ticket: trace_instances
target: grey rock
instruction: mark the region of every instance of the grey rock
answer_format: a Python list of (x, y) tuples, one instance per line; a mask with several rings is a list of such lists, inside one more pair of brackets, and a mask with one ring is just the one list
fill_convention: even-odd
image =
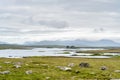
[(29, 70), (24, 73), (28, 74), (32, 74), (33, 73), (32, 70)]
[(68, 67), (74, 67), (75, 66), (74, 63), (70, 63), (69, 62)]
[(81, 72), (78, 70), (75, 71), (76, 75), (77, 74)]
[(71, 71), (72, 69), (70, 67), (62, 66), (58, 66), (59, 69), (65, 71)]
[(9, 74), (11, 72), (9, 71), (2, 71), (4, 72), (0, 72), (0, 74)]
[(116, 70), (113, 72), (120, 73), (120, 70)]
[(21, 65), (14, 65), (15, 68), (21, 68)]
[(101, 68), (99, 69), (103, 70), (107, 70), (107, 67), (105, 66), (101, 66)]
[(78, 65), (81, 67), (87, 68), (90, 67), (89, 63), (88, 63), (83, 62)]
[(51, 77), (46, 77), (46, 80), (49, 80), (50, 78)]
[(3, 62), (6, 64), (10, 64), (12, 62)]

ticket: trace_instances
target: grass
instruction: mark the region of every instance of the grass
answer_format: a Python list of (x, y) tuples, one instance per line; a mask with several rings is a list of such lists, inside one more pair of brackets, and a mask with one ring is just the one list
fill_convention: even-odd
[(63, 54), (70, 54), (70, 52), (66, 51), (67, 52), (63, 52)]
[[(120, 57), (118, 57), (107, 59), (93, 59), (75, 58), (57, 57), (31, 57), (31, 58), (13, 59), (4, 58), (0, 58), (0, 66), (2, 66), (2, 68), (0, 68), (0, 72), (2, 71), (9, 70), (10, 72), (10, 74), (0, 74), (0, 80), (87, 80), (91, 79), (91, 80), (95, 79), (102, 80), (110, 80), (111, 78), (116, 79), (120, 79), (120, 73), (116, 73), (113, 71), (118, 70), (120, 70)], [(63, 71), (56, 67), (57, 66), (66, 66), (70, 63), (74, 63), (74, 67), (72, 67), (72, 71)], [(80, 68), (79, 65), (82, 62), (86, 62), (90, 64), (90, 67), (88, 68)], [(15, 62), (19, 62), (23, 63), (20, 65), (23, 67), (16, 69), (18, 68), (13, 67), (13, 63), (17, 63)], [(100, 70), (101, 65), (102, 66), (106, 66), (108, 69), (104, 71)], [(34, 72), (31, 74), (25, 74), (25, 70), (26, 71), (28, 70), (32, 70)], [(3, 63), (7, 61), (10, 62), (9, 64)]]
[(102, 53), (95, 53), (91, 56), (102, 56), (104, 54)]
[(32, 47), (28, 47), (20, 45), (13, 45), (1, 44), (0, 46), (0, 50), (5, 49), (32, 49)]
[(107, 49), (105, 50), (93, 50), (81, 51), (75, 51), (78, 53), (120, 53), (120, 49)]

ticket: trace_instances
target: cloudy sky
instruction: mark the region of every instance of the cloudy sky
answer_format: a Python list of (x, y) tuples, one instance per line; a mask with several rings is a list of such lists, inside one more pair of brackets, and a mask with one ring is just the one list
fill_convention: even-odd
[(76, 39), (89, 40), (93, 40), (108, 39), (120, 42), (120, 0), (0, 0), (0, 41), (8, 42), (13, 43), (22, 43), (28, 41), (32, 41), (51, 40), (72, 40)]

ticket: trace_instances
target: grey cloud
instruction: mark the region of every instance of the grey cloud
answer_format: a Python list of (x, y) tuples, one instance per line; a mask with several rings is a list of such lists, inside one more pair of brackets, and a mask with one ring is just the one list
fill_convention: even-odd
[(61, 7), (62, 8), (66, 10), (72, 10), (87, 11), (119, 11), (119, 7), (118, 9), (120, 1), (118, 0), (15, 0), (7, 1), (9, 0), (0, 1), (3, 3), (1, 4), (11, 4), (15, 6), (29, 6), (33, 7), (37, 6), (37, 9), (39, 9), (39, 7), (48, 7), (52, 9)]
[(94, 12), (98, 11), (96, 12), (107, 11), (120, 11), (118, 7), (119, 6), (118, 2), (119, 4), (120, 2), (119, 0), (110, 0), (112, 1), (108, 0), (110, 1), (106, 0), (61, 0), (60, 2), (62, 7), (66, 10), (69, 11), (67, 10), (76, 11), (89, 11), (87, 12), (96, 11)]
[(20, 33), (18, 29), (6, 27), (0, 27), (0, 33), (3, 37), (3, 34), (5, 36), (9, 35), (10, 36), (19, 35)]
[[(81, 36), (77, 35), (77, 33), (76, 31), (83, 33), (88, 32), (92, 32), (89, 34), (99, 33), (103, 34), (107, 31), (110, 32), (110, 35), (114, 33), (115, 32), (120, 32), (119, 30), (120, 22), (119, 24), (120, 18), (120, 8), (119, 10), (120, 4), (120, 0), (1, 0), (0, 3), (0, 36), (4, 34), (4, 36), (10, 36), (14, 35), (19, 36), (19, 35), (24, 36), (28, 35), (30, 36), (33, 34), (47, 34), (50, 36), (52, 35), (50, 34), (61, 33), (65, 33), (60, 36), (64, 36), (64, 34), (67, 34), (66, 37), (68, 37), (68, 34), (66, 32), (71, 33), (69, 34), (75, 33), (77, 38), (81, 38)], [(69, 32), (69, 29), (73, 30)], [(56, 39), (58, 37), (60, 37), (56, 35)], [(104, 38), (106, 37), (102, 36), (100, 36)], [(71, 36), (70, 34), (69, 37)], [(94, 31), (93, 29), (94, 27)]]
[(19, 29), (7, 27), (0, 27), (0, 31), (12, 31), (10, 32), (14, 31), (17, 31)]
[(41, 25), (44, 25), (49, 27), (58, 28), (63, 28), (68, 27), (68, 23), (64, 21), (59, 21), (55, 20), (47, 21), (42, 20), (37, 22), (37, 23)]
[(108, 3), (106, 2), (111, 2), (111, 1), (105, 0), (106, 1), (101, 0), (103, 1), (97, 0), (16, 0), (15, 2), (14, 0), (14, 5), (24, 6), (28, 6), (37, 7), (38, 11), (40, 7), (46, 8), (47, 7), (51, 9), (51, 10), (55, 8), (62, 8), (66, 10), (70, 10), (74, 11), (74, 10), (78, 11), (76, 10), (83, 11), (119, 11), (119, 8), (116, 7), (120, 5), (116, 3), (118, 3), (119, 1), (120, 3), (120, 1), (116, 0), (113, 1), (114, 0), (112, 0), (112, 2), (113, 3)]
[(103, 28), (96, 28), (98, 29), (94, 29), (93, 32), (96, 33), (101, 33), (107, 31)]
[(5, 27), (0, 27), (0, 34), (4, 35), (4, 36), (8, 35), (10, 36), (14, 36), (18, 35), (16, 36), (25, 35), (39, 34), (47, 34), (56, 33), (67, 32), (71, 30), (63, 30), (59, 29), (58, 31), (58, 29), (48, 30), (31, 30), (27, 29), (27, 30), (22, 29), (18, 29)]
[(24, 31), (21, 33), (28, 34), (46, 34), (50, 33), (49, 34), (53, 33), (56, 34), (57, 33), (68, 32), (72, 30), (60, 30), (62, 29), (58, 30), (54, 29), (56, 30), (34, 30), (28, 31)]
[(35, 20), (31, 17), (23, 21), (24, 24), (36, 25), (41, 26), (45, 26), (51, 28), (62, 28), (69, 27), (68, 23), (65, 21), (55, 20), (49, 19), (51, 20)]

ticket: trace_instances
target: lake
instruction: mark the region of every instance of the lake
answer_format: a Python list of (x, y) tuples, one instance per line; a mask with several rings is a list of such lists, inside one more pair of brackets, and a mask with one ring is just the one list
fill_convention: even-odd
[[(27, 50), (21, 49), (23, 50), (19, 49), (8, 49), (0, 50), (0, 57), (9, 58), (20, 58), (24, 57), (37, 56), (60, 56), (71, 57), (75, 57), (90, 58), (111, 58), (107, 56), (90, 56), (93, 54), (83, 53), (76, 53), (77, 50), (104, 50), (101, 48), (87, 48), (73, 49), (59, 48), (33, 48), (35, 49)], [(74, 55), (77, 54), (77, 56)]]

